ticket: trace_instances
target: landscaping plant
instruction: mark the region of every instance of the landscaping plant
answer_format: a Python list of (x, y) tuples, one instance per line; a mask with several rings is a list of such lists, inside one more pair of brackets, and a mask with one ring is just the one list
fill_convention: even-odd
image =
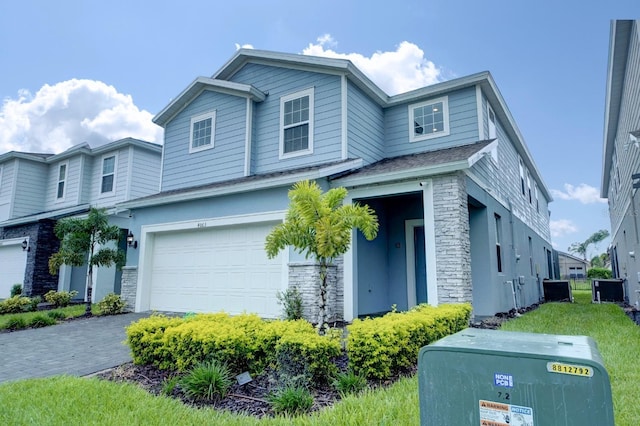
[(5, 324), (4, 328), (8, 330), (12, 330), (13, 331), (26, 328), (27, 327), (27, 323), (24, 318), (20, 317), (11, 317)]
[(10, 292), (10, 297), (13, 297), (17, 295), (21, 295), (22, 293), (22, 284), (17, 283), (12, 286)]
[(306, 388), (299, 386), (288, 386), (283, 388), (282, 388), (269, 395), (268, 400), (276, 414), (299, 415), (303, 414), (309, 411), (313, 405), (314, 400), (310, 392)]
[(351, 370), (344, 373), (339, 373), (333, 382), (333, 385), (343, 399), (347, 394), (356, 394), (362, 391), (367, 388), (368, 384), (366, 378), (362, 376), (357, 374)]
[[(4, 300), (0, 304), (0, 314), (10, 314), (15, 313), (28, 312), (34, 310), (33, 307), (32, 301), (30, 298), (17, 295)], [(37, 303), (36, 306), (37, 309)]]
[(233, 382), (231, 373), (225, 364), (214, 359), (201, 363), (195, 367), (180, 380), (180, 387), (188, 396), (196, 400), (213, 400), (217, 398), (223, 398), (227, 393)]
[(113, 293), (108, 293), (97, 305), (101, 315), (113, 315), (120, 314), (124, 312), (126, 307), (126, 303), (120, 296)]
[(35, 316), (28, 322), (28, 326), (35, 328), (45, 327), (47, 326), (54, 325), (57, 323), (56, 319), (55, 319), (50, 316), (44, 314), (40, 314)]
[(79, 293), (75, 290), (70, 292), (66, 291), (59, 291), (51, 290), (45, 294), (44, 297), (47, 302), (52, 304), (54, 307), (58, 308), (65, 307), (69, 305), (73, 297), (74, 297)]
[(283, 319), (288, 320), (295, 320), (302, 319), (303, 315), (303, 308), (302, 297), (299, 291), (296, 287), (291, 287), (282, 292), (277, 292), (276, 296), (279, 304), (282, 305), (284, 310)]
[(316, 182), (302, 181), (295, 184), (288, 194), (290, 202), (284, 222), (276, 226), (267, 237), (265, 247), (268, 258), (275, 258), (280, 251), (292, 246), (307, 258), (312, 257), (319, 264), (320, 297), (318, 301), (318, 312), (317, 325), (320, 333), (325, 329), (328, 289), (328, 268), (336, 258), (346, 253), (351, 244), (351, 235), (353, 228), (359, 229), (367, 240), (374, 240), (378, 231), (378, 223), (376, 214), (368, 205), (350, 204), (342, 204), (348, 193), (345, 188), (333, 188), (324, 193)]
[(125, 253), (117, 248), (109, 248), (110, 244), (118, 242), (121, 234), (119, 227), (109, 225), (108, 217), (105, 209), (92, 208), (86, 218), (67, 218), (59, 220), (54, 228), (54, 232), (61, 242), (60, 249), (49, 258), (49, 270), (51, 274), (56, 274), (62, 265), (77, 266), (82, 266), (86, 263), (88, 267), (86, 282), (86, 300), (85, 315), (90, 316), (93, 282), (93, 273), (94, 267), (108, 267), (114, 265), (119, 268), (125, 264)]

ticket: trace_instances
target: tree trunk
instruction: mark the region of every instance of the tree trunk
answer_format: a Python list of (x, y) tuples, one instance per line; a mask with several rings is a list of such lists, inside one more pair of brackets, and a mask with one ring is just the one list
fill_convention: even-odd
[(317, 326), (319, 335), (323, 335), (325, 331), (326, 317), (326, 309), (327, 301), (328, 285), (327, 276), (328, 266), (326, 260), (320, 260), (320, 299), (318, 317), (318, 322)]
[(92, 275), (92, 267), (93, 266), (89, 265), (87, 277), (87, 298), (86, 303), (85, 316), (91, 316), (92, 314), (91, 310), (92, 302), (92, 286), (93, 282)]

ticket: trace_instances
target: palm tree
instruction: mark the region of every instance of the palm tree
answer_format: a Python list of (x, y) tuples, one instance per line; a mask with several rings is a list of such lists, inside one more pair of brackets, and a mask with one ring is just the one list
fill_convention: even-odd
[(320, 291), (318, 326), (321, 333), (326, 322), (326, 308), (328, 289), (327, 270), (334, 259), (346, 253), (351, 243), (351, 233), (353, 228), (359, 229), (368, 241), (374, 239), (378, 231), (378, 221), (374, 211), (367, 205), (352, 204), (342, 205), (348, 191), (344, 188), (334, 188), (324, 193), (316, 182), (302, 181), (295, 184), (289, 192), (290, 204), (284, 222), (276, 226), (267, 237), (265, 248), (269, 258), (274, 258), (282, 250), (291, 245), (307, 258), (313, 257), (319, 265)]

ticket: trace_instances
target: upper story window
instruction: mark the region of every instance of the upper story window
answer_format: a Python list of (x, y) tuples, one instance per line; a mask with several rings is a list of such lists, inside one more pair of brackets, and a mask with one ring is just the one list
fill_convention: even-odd
[(534, 192), (535, 198), (536, 212), (540, 213), (539, 212), (539, 203), (538, 190), (538, 186), (536, 182), (534, 182)]
[(488, 125), (489, 139), (495, 139), (497, 136), (496, 123), (496, 119), (495, 114), (492, 108), (488, 105)]
[(502, 267), (501, 242), (502, 244), (502, 225), (501, 218), (498, 214), (494, 214), (495, 225), (496, 239), (496, 245), (497, 267), (497, 272), (503, 272)]
[(285, 96), (280, 99), (280, 158), (285, 158), (300, 155), (309, 154), (313, 152), (313, 128), (314, 106), (314, 89), (308, 89), (306, 90)]
[(436, 137), (447, 135), (449, 134), (449, 124), (448, 101), (447, 97), (432, 100), (409, 106), (409, 128), (410, 142), (414, 142)]
[(111, 155), (113, 156), (104, 157), (102, 161), (102, 167), (101, 190), (101, 194), (113, 192), (114, 188), (114, 181), (115, 173), (116, 159), (115, 155)]
[(190, 145), (189, 152), (195, 152), (213, 148), (214, 144), (216, 112), (215, 111), (199, 115), (191, 118), (190, 133)]
[(528, 200), (531, 205), (532, 202), (532, 198), (531, 183), (531, 179), (530, 174), (527, 170), (527, 186), (528, 196)]
[(65, 163), (59, 165), (58, 171), (57, 192), (56, 199), (60, 200), (64, 198), (65, 190), (65, 185), (67, 173), (67, 164)]

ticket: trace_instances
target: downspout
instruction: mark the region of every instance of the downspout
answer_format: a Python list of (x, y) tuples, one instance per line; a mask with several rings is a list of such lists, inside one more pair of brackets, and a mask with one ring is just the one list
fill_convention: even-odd
[(512, 253), (511, 258), (512, 275), (512, 279), (510, 282), (513, 302), (513, 306), (516, 312), (516, 315), (518, 315), (518, 307), (516, 291), (516, 285), (518, 278), (516, 273), (517, 269), (517, 263), (519, 260), (519, 256), (517, 253), (515, 243), (515, 228), (513, 214), (513, 206), (510, 198), (507, 199), (509, 210), (509, 222), (510, 226), (511, 248)]

